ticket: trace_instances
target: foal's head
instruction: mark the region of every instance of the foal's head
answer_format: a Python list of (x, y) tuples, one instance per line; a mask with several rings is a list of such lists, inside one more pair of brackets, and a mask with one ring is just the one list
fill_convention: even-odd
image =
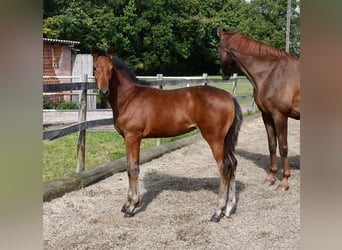
[(107, 52), (96, 45), (95, 44), (92, 48), (93, 63), (93, 67), (95, 79), (98, 87), (99, 89), (99, 93), (101, 97), (107, 97), (109, 94), (109, 83), (111, 79), (113, 67), (112, 59), (114, 55), (114, 48), (110, 47)]
[(218, 46), (218, 51), (220, 59), (221, 67), (220, 71), (224, 80), (229, 80), (231, 75), (232, 75), (233, 66), (235, 66), (235, 62), (232, 56), (227, 48), (231, 37), (237, 33), (233, 31), (223, 32), (221, 28), (217, 28), (217, 36), (219, 37), (220, 41), (220, 42)]

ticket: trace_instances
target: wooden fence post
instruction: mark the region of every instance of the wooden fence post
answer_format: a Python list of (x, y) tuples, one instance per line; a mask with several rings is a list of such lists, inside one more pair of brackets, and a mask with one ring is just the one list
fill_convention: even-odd
[[(162, 139), (161, 138), (157, 138), (156, 141), (156, 146), (157, 146), (161, 145)], [(157, 81), (161, 81), (163, 78), (163, 74), (157, 74)], [(163, 85), (160, 84), (159, 87), (159, 89), (163, 89)]]
[(254, 99), (253, 97), (252, 106), (252, 112), (255, 112), (256, 108), (256, 104)]
[[(79, 130), (78, 135), (77, 154), (77, 158), (76, 173), (78, 173), (85, 170), (85, 148), (86, 134), (86, 130)], [(79, 120), (79, 123), (84, 122), (86, 121), (87, 103), (87, 89), (83, 89), (79, 96), (79, 112), (78, 116)], [(88, 82), (88, 74), (83, 74), (85, 75), (81, 75), (81, 77), (80, 81), (83, 82)]]

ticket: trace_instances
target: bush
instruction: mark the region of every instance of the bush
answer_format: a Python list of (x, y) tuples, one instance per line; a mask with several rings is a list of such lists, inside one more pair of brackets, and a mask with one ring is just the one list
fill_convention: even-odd
[(43, 109), (52, 109), (52, 105), (49, 99), (48, 98), (44, 98), (43, 96)]
[(75, 102), (62, 102), (64, 103), (59, 103), (56, 108), (58, 110), (73, 109), (78, 109), (78, 104)]

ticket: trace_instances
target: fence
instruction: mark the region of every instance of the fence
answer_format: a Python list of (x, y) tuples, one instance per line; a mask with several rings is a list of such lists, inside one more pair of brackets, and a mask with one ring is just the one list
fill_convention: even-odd
[[(94, 89), (98, 89), (93, 77), (88, 77), (86, 74), (79, 77), (80, 82), (65, 83), (57, 84), (43, 84), (43, 91), (44, 95), (50, 93), (77, 90), (81, 90), (79, 94), (79, 105), (78, 122), (77, 124), (58, 129), (43, 131), (43, 140), (52, 140), (78, 131), (77, 157), (76, 170), (77, 173), (85, 170), (84, 164), (85, 160), (85, 141), (86, 129), (108, 125), (113, 125), (113, 118), (86, 121), (87, 105), (87, 98), (89, 94), (87, 90)], [(157, 74), (156, 77), (147, 76), (137, 78), (144, 79), (155, 79), (154, 81), (150, 81), (149, 84), (156, 87), (162, 88), (167, 85), (184, 85), (188, 87), (193, 84), (199, 84), (206, 85), (209, 83), (225, 83), (232, 82), (232, 94), (235, 96), (237, 85), (239, 78), (235, 75), (230, 80), (214, 79), (209, 79), (207, 74), (203, 74), (202, 77), (165, 77), (161, 74)], [(250, 98), (254, 98), (251, 94), (250, 96), (236, 96), (237, 99)], [(157, 145), (160, 145), (160, 139), (157, 139)]]

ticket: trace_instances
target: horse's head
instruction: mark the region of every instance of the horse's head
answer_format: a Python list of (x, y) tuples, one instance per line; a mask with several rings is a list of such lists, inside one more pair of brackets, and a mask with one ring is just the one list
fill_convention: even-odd
[(101, 97), (107, 97), (110, 93), (109, 89), (109, 85), (112, 75), (113, 66), (112, 59), (114, 55), (114, 48), (110, 47), (107, 52), (96, 45), (93, 45), (92, 49), (93, 63), (94, 74), (97, 85), (99, 89), (99, 93)]
[(235, 62), (231, 54), (227, 48), (228, 48), (230, 38), (234, 35), (238, 33), (237, 32), (231, 31), (227, 32), (223, 32), (220, 26), (217, 30), (217, 36), (219, 37), (220, 41), (219, 45), (218, 46), (218, 50), (221, 66), (221, 67), (220, 71), (224, 80), (229, 80), (232, 73), (233, 66), (235, 66)]

